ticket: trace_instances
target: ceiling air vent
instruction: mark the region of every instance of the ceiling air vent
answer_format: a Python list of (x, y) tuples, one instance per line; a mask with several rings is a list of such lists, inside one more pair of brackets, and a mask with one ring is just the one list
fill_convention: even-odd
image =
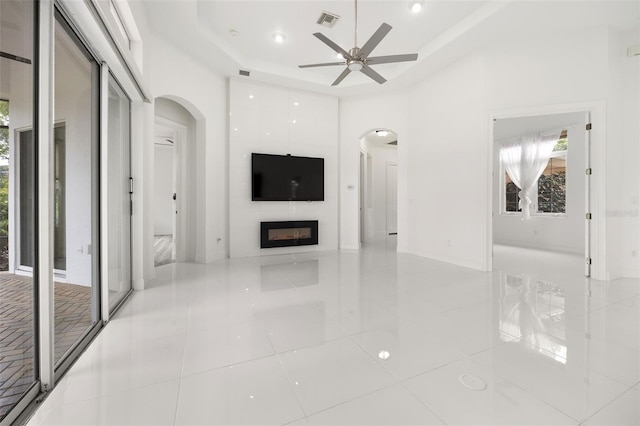
[(250, 76), (250, 72), (245, 70), (239, 70), (239, 75), (248, 77)]
[(323, 12), (320, 17), (317, 21), (317, 24), (330, 28), (332, 28), (335, 24), (340, 18), (338, 15), (323, 11)]

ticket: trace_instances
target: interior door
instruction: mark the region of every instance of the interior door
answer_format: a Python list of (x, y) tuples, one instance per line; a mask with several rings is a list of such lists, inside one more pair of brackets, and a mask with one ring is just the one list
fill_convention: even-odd
[(386, 209), (387, 213), (387, 235), (397, 235), (397, 164), (393, 163), (387, 163), (386, 178), (386, 197), (387, 205)]
[(365, 207), (365, 172), (364, 153), (360, 152), (360, 158), (359, 162), (360, 172), (359, 200), (359, 239), (360, 243), (364, 243), (365, 237), (365, 219), (364, 215)]

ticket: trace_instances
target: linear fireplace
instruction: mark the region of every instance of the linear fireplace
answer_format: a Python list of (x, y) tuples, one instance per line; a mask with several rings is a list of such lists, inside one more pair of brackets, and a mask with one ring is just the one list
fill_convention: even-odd
[(313, 221), (289, 221), (267, 222), (261, 222), (261, 248), (284, 247), (306, 245), (318, 245), (318, 220)]

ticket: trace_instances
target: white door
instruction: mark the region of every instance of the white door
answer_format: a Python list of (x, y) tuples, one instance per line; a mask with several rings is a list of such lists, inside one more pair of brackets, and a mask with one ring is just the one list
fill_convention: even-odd
[(364, 153), (360, 152), (360, 177), (359, 200), (359, 219), (360, 223), (359, 230), (359, 239), (360, 243), (364, 243), (365, 229), (365, 220), (364, 216), (365, 200), (365, 190), (364, 188), (365, 184), (364, 161)]
[(397, 234), (397, 164), (393, 163), (387, 163), (386, 174), (386, 190), (387, 212), (387, 235), (393, 235)]

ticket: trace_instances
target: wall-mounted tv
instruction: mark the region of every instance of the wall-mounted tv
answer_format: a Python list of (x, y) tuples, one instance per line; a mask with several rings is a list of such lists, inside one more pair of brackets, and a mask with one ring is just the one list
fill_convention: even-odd
[(252, 201), (324, 201), (324, 158), (301, 157), (288, 155), (279, 155), (252, 153)]

